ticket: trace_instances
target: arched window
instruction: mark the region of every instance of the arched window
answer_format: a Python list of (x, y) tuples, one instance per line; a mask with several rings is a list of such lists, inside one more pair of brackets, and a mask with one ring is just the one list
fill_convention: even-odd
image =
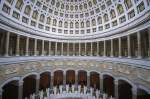
[(60, 2), (57, 2), (56, 5), (57, 8), (60, 7)]
[(33, 12), (32, 17), (33, 19), (37, 19), (38, 15), (38, 11), (37, 10)]
[(106, 13), (104, 16), (104, 22), (110, 21), (109, 20), (108, 15)]
[(98, 24), (102, 24), (102, 18), (99, 16), (97, 20)]
[(70, 22), (70, 28), (73, 28), (73, 22)]
[(79, 28), (79, 23), (77, 21), (75, 24), (76, 29), (77, 28)]
[(72, 11), (74, 10), (74, 6), (72, 4), (70, 7), (71, 12)]
[(84, 28), (84, 22), (82, 20), (81, 24), (81, 28)]
[(40, 21), (43, 22), (44, 22), (45, 18), (45, 17), (42, 13), (40, 16)]
[(31, 8), (28, 4), (25, 8), (25, 9), (24, 13), (29, 16), (31, 11)]
[(17, 0), (17, 2), (15, 6), (17, 9), (21, 11), (21, 10), (23, 6), (23, 0)]
[(90, 21), (86, 21), (86, 27), (90, 27)]
[(53, 26), (56, 26), (57, 22), (57, 20), (55, 19), (53, 19)]
[(66, 5), (66, 10), (69, 10), (69, 5)]
[(62, 21), (59, 21), (59, 27), (62, 27)]
[(64, 25), (65, 28), (68, 28), (68, 22), (65, 22)]
[(110, 11), (111, 19), (112, 19), (116, 17), (115, 11), (113, 10)]
[(64, 9), (64, 4), (61, 4), (61, 9)]
[(78, 10), (78, 6), (76, 4), (75, 9), (76, 10)]
[(83, 8), (83, 6), (81, 5), (79, 7), (81, 11)]
[(92, 19), (92, 25), (95, 26), (96, 26), (96, 22), (95, 19)]
[(124, 0), (125, 5), (127, 9), (130, 9), (132, 7), (132, 3), (131, 0)]
[(51, 18), (49, 17), (48, 16), (47, 21), (46, 23), (50, 25), (51, 21)]
[(120, 3), (117, 7), (117, 10), (120, 16), (124, 11), (123, 8), (121, 4)]
[(88, 4), (84, 3), (84, 9), (87, 9), (87, 5)]
[(92, 7), (92, 2), (90, 0), (88, 3), (89, 7)]

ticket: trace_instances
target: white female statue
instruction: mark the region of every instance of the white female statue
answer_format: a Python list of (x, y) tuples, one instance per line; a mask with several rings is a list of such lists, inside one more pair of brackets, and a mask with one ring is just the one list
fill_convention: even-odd
[(69, 90), (69, 85), (66, 85), (66, 91), (68, 94)]
[(90, 91), (90, 95), (93, 96), (93, 90), (94, 90), (91, 86)]
[(55, 96), (57, 93), (57, 88), (56, 85), (53, 89), (54, 93)]
[(47, 88), (46, 91), (47, 97), (49, 97), (49, 88)]
[(79, 85), (78, 88), (78, 93), (82, 92), (81, 91), (81, 85)]
[(63, 91), (62, 88), (63, 88), (61, 84), (59, 87), (60, 93), (61, 95)]
[(96, 93), (96, 98), (99, 99), (99, 90), (97, 88)]
[(73, 85), (72, 85), (72, 92), (73, 94), (75, 90), (75, 86)]
[(40, 91), (40, 99), (43, 99), (43, 91), (44, 90)]
[(84, 86), (84, 91), (83, 89), (84, 93), (85, 94), (86, 94), (87, 88), (88, 87)]

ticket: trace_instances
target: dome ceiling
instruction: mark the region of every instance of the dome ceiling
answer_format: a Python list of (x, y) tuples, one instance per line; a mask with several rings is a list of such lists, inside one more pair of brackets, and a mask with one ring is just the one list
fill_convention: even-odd
[(144, 0), (2, 0), (1, 4), (3, 7), (1, 12), (10, 19), (13, 19), (16, 23), (18, 22), (25, 27), (38, 31), (44, 34), (51, 35), (75, 36), (79, 36), (77, 37), (88, 35), (93, 35), (102, 34), (118, 28), (130, 22), (129, 20), (134, 20), (135, 16), (144, 11), (146, 7), (145, 8)]

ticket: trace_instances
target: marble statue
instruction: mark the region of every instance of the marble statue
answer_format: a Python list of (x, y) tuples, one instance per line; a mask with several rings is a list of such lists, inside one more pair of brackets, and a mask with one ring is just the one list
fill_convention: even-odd
[(82, 92), (81, 91), (81, 85), (78, 85), (78, 93)]
[(68, 94), (69, 90), (69, 85), (66, 85), (66, 91)]
[(43, 93), (44, 95), (43, 91), (44, 90), (40, 91), (40, 99), (43, 99)]
[(57, 86), (53, 87), (54, 95), (58, 94), (57, 93), (57, 87), (55, 87)]
[(59, 86), (60, 94), (62, 94), (63, 90), (63, 86), (61, 85)]
[(32, 99), (35, 99), (35, 94), (32, 94)]
[(71, 87), (73, 94), (75, 91), (75, 85), (72, 85), (72, 89)]
[(93, 96), (93, 88), (91, 86), (90, 91), (90, 95)]
[(99, 99), (99, 90), (97, 88), (96, 93), (96, 98)]
[(84, 90), (83, 91), (85, 95), (87, 91), (87, 87), (85, 86), (84, 86)]
[(107, 97), (107, 96), (104, 92), (103, 97), (103, 99), (106, 99)]
[(49, 96), (50, 89), (48, 88), (47, 87), (46, 92), (47, 96)]

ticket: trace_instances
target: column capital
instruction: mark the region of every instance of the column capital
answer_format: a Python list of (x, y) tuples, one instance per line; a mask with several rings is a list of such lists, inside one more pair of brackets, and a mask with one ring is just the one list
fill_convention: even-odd
[(89, 77), (90, 76), (90, 72), (87, 72), (87, 76)]
[(25, 81), (21, 80), (18, 82), (18, 86), (22, 86), (24, 82)]
[(118, 80), (114, 80), (114, 84), (117, 85), (119, 84)]

